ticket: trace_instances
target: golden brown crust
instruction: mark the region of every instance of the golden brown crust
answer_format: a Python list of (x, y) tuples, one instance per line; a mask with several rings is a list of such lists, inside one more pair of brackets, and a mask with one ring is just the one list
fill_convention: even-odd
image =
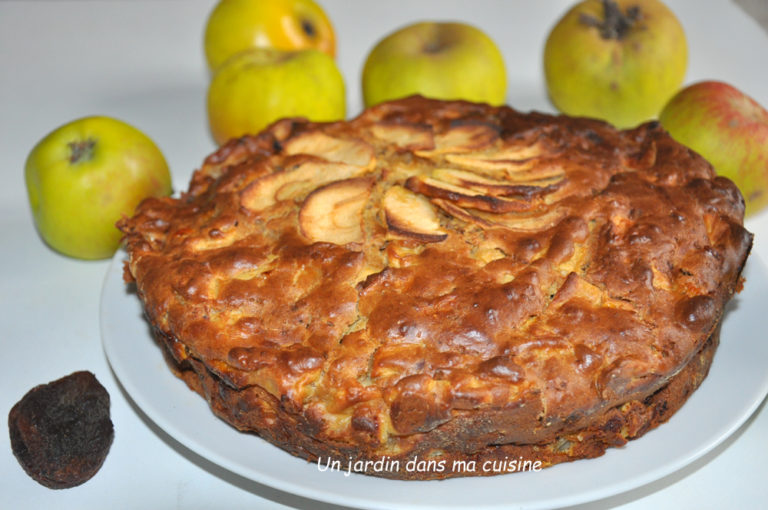
[[(148, 199), (120, 226), (126, 235), (129, 278), (135, 279), (146, 313), (188, 383), (207, 398), (216, 412), (238, 428), (256, 432), (293, 453), (310, 459), (332, 455), (343, 460), (424, 455), (447, 460), (526, 454), (547, 463), (594, 455), (659, 422), (644, 402), (675, 384), (693, 390), (709, 365), (696, 362), (734, 290), (751, 245), (751, 236), (742, 226), (744, 202), (733, 183), (717, 176), (703, 159), (672, 140), (658, 125), (649, 123), (622, 133), (598, 121), (518, 113), (510, 108), (413, 98), (374, 106), (352, 121), (318, 125), (295, 119), (281, 120), (259, 135), (231, 141), (208, 158), (181, 199)], [(437, 478), (467, 474), (459, 472), (415, 473), (404, 471), (381, 476)], [(670, 410), (685, 401), (680, 392), (668, 391), (663, 404)], [(626, 433), (604, 432), (618, 412)]]

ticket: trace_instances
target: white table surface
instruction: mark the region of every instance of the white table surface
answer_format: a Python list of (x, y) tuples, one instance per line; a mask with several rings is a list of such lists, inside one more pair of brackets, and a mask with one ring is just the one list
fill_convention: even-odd
[[(227, 472), (180, 445), (145, 417), (120, 388), (103, 352), (99, 332), (99, 296), (108, 261), (84, 262), (62, 256), (45, 247), (35, 230), (27, 202), (23, 178), (24, 161), (31, 147), (52, 128), (81, 116), (99, 113), (118, 117), (142, 129), (158, 143), (171, 165), (176, 190), (184, 189), (192, 172), (214, 147), (207, 130), (204, 99), (208, 76), (202, 53), (202, 29), (213, 0), (71, 1), (0, 1), (0, 176), (5, 184), (0, 187), (0, 309), (3, 359), (0, 374), (0, 411), (5, 415), (29, 388), (81, 369), (93, 371), (110, 393), (116, 437), (105, 463), (95, 477), (80, 487), (57, 491), (46, 489), (26, 476), (12, 455), (7, 432), (0, 433), (0, 508), (227, 509), (330, 508), (334, 506), (277, 491)], [(398, 26), (418, 19), (459, 19), (480, 26), (496, 40), (505, 55), (509, 76), (508, 103), (521, 110), (553, 111), (547, 99), (541, 74), (541, 54), (547, 31), (570, 3), (566, 0), (527, 1), (321, 0), (335, 26), (339, 45), (338, 61), (347, 83), (350, 116), (361, 110), (359, 78), (365, 55), (379, 38)], [(611, 498), (579, 506), (583, 509), (767, 508), (768, 502), (768, 412), (764, 404), (733, 436), (688, 467), (654, 483)], [(728, 81), (768, 106), (768, 33), (731, 0), (668, 0), (685, 27), (691, 49), (687, 83), (707, 78)], [(757, 236), (753, 256), (768, 261), (768, 215), (764, 212), (746, 223)]]

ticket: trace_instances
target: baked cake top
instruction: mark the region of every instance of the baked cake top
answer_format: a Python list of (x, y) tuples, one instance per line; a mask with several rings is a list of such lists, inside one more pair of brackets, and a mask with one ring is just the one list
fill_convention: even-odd
[(584, 422), (594, 413), (661, 386), (682, 368), (713, 332), (751, 246), (751, 236), (742, 226), (744, 201), (734, 184), (716, 175), (705, 160), (672, 140), (655, 122), (620, 132), (604, 123), (462, 102), (441, 102), (415, 97), (376, 106), (349, 122), (317, 124), (294, 118), (278, 122), (260, 134), (231, 141), (206, 159), (181, 198), (149, 198), (120, 226), (127, 236), (127, 279), (134, 279), (152, 325), (175, 341), (174, 356), (198, 360), (234, 389), (257, 384), (307, 420), (315, 437), (398, 449), (444, 423), (474, 413), (505, 418), (493, 421), (498, 442), (537, 442)]

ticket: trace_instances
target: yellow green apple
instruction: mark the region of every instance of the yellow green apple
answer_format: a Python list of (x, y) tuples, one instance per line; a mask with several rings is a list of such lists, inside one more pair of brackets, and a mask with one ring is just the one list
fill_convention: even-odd
[(120, 245), (121, 233), (114, 225), (121, 217), (132, 215), (139, 202), (148, 196), (162, 196), (171, 194), (171, 178), (165, 158), (154, 142), (143, 133), (125, 122), (106, 116), (93, 116), (79, 119), (58, 127), (38, 142), (30, 152), (25, 164), (25, 180), (34, 221), (41, 236), (48, 245), (64, 254), (81, 259), (100, 259), (110, 257)]
[(659, 117), (661, 124), (678, 141), (700, 154), (712, 164), (718, 174), (730, 178), (739, 188), (745, 199), (747, 216), (768, 206), (768, 111), (753, 99), (730, 84), (717, 81), (704, 81), (687, 86), (676, 94), (663, 109)]
[(507, 87), (506, 69), (502, 53), (492, 39), (480, 29), (464, 23), (448, 22), (419, 22), (399, 29), (389, 34), (377, 43), (367, 56), (362, 73), (362, 89), (364, 101), (366, 107), (390, 100), (417, 94), (436, 99), (461, 99), (498, 105), (505, 102)]
[(221, 144), (232, 138), (257, 133), (272, 122), (284, 117), (304, 117), (314, 121), (331, 121), (345, 118), (346, 102), (344, 80), (333, 58), (318, 50), (283, 51), (269, 48), (254, 48), (236, 55), (222, 65), (214, 75), (208, 89), (207, 101), (209, 124), (214, 140)]
[(549, 97), (556, 108), (565, 114), (603, 119), (621, 128), (632, 127), (644, 121), (656, 118), (663, 106), (682, 84), (687, 68), (687, 45), (685, 33), (679, 21), (671, 10), (659, 0), (584, 0), (572, 7), (557, 23), (548, 35), (544, 51), (544, 70)]
[(321, 6), (312, 0), (220, 0), (211, 12), (206, 23), (204, 38), (204, 47), (209, 69), (214, 70), (230, 57), (235, 54), (253, 47), (270, 47), (288, 51), (313, 48), (335, 57), (335, 34), (332, 24)]

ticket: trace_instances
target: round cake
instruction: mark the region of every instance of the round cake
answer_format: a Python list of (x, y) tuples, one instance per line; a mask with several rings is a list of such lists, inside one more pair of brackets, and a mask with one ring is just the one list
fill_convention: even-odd
[(303, 459), (385, 477), (419, 479), (499, 474), (600, 455), (668, 420), (705, 378), (717, 346), (718, 328), (726, 304), (737, 289), (753, 237), (743, 228), (744, 200), (732, 182), (717, 175), (703, 158), (674, 141), (656, 122), (622, 132), (596, 120), (518, 112), (508, 107), (412, 97), (375, 106), (349, 122), (312, 123), (302, 119), (282, 119), (259, 134), (230, 141), (207, 158), (181, 197), (145, 199), (132, 218), (120, 222), (127, 249), (126, 280), (133, 284), (173, 371), (209, 402), (213, 412), (241, 431), (251, 432)]

